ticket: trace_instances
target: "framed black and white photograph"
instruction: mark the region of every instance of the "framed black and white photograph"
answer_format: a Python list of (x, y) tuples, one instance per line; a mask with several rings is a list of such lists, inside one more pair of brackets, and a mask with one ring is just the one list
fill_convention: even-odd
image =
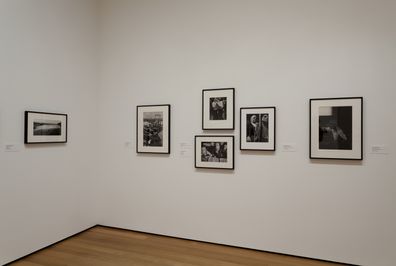
[(310, 100), (310, 159), (334, 159), (359, 160), (363, 159), (363, 97), (349, 97), (347, 98), (323, 98)]
[(137, 153), (157, 153), (170, 154), (170, 104), (165, 104), (163, 105), (143, 105), (137, 106), (137, 140), (136, 149)]
[(67, 143), (67, 114), (51, 113), (43, 112), (25, 111), (25, 118), (24, 122), (25, 126), (24, 135), (24, 143), (27, 144), (52, 143)]
[(235, 101), (234, 103), (235, 89), (233, 88), (223, 88), (219, 89), (204, 89), (202, 92), (202, 130), (233, 130), (235, 126), (235, 121), (234, 117), (235, 111)]
[(198, 168), (224, 169), (228, 169), (230, 170), (234, 169), (234, 136), (217, 136), (202, 135), (198, 136), (195, 136), (195, 167)]
[(276, 115), (276, 107), (245, 107), (240, 109), (240, 150), (247, 150), (270, 151), (275, 151), (275, 137)]

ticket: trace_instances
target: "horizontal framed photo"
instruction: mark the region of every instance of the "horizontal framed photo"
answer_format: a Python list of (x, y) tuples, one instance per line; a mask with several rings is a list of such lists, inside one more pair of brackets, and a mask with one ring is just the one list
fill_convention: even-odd
[(332, 159), (359, 160), (363, 159), (363, 97), (349, 97), (347, 98), (323, 98), (310, 100), (310, 159)]
[(234, 170), (234, 136), (223, 136), (219, 135), (215, 136), (204, 135), (195, 136), (195, 168), (224, 169)]
[(204, 89), (202, 92), (202, 130), (233, 130), (235, 126), (235, 121), (234, 117), (235, 111), (235, 101), (234, 103), (235, 89), (233, 88), (223, 88), (219, 89)]
[(163, 105), (143, 105), (137, 106), (137, 118), (136, 153), (157, 153), (170, 154), (170, 108), (171, 108), (169, 104), (165, 104)]
[(25, 123), (24, 138), (24, 143), (27, 144), (54, 143), (67, 143), (67, 114), (52, 113), (40, 112), (29, 111), (25, 111), (25, 118), (24, 125)]
[(274, 151), (275, 151), (275, 141), (276, 111), (276, 107), (245, 107), (240, 109), (240, 150)]

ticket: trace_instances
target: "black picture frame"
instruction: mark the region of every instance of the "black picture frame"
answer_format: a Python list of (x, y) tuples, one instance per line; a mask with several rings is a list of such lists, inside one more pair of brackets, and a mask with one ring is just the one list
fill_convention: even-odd
[(309, 155), (310, 159), (348, 160), (363, 160), (363, 97), (338, 97), (336, 98), (316, 98), (310, 99), (309, 106)]
[[(196, 135), (194, 139), (194, 164), (195, 168), (208, 169), (213, 169), (234, 170), (235, 156), (235, 140), (233, 135)], [(216, 151), (210, 156), (213, 160), (209, 159), (209, 157), (207, 161), (202, 160), (202, 145), (210, 142), (213, 144), (211, 145), (215, 150), (217, 147), (216, 143), (220, 143), (219, 144), (219, 155), (221, 151), (224, 154), (221, 156), (216, 156), (214, 155)], [(227, 153), (224, 153), (225, 142), (227, 145), (225, 149)], [(226, 159), (224, 162), (224, 156)], [(227, 159), (231, 157), (230, 160)], [(231, 146), (231, 149), (228, 147)], [(220, 150), (221, 146), (222, 150)]]
[(34, 111), (24, 111), (24, 144), (48, 144), (63, 143), (67, 143), (68, 137), (68, 115), (63, 113), (44, 112)]
[[(170, 154), (171, 150), (171, 104), (158, 104), (156, 105), (140, 105), (136, 106), (136, 153), (157, 154)], [(145, 143), (145, 133), (145, 127), (149, 127), (148, 122), (144, 122), (144, 110), (147, 113), (162, 113), (161, 122), (161, 131), (156, 134), (158, 136), (163, 135), (159, 138), (160, 140), (156, 144), (152, 145)], [(158, 128), (158, 125), (153, 126)]]
[[(235, 130), (235, 88), (217, 88), (215, 89), (202, 89), (202, 130)], [(226, 98), (226, 106), (223, 112), (226, 116), (226, 118), (215, 119), (211, 119), (211, 112), (210, 101), (215, 98)], [(231, 106), (231, 110), (227, 109)]]
[[(276, 107), (272, 106), (266, 107), (240, 107), (240, 150), (245, 151), (276, 151)], [(260, 114), (265, 114), (267, 118), (266, 124), (267, 130), (266, 136), (263, 139), (255, 141), (248, 142), (247, 140), (248, 138), (246, 130), (247, 124), (248, 123), (247, 118), (248, 115), (254, 116), (259, 115), (258, 122), (259, 124), (262, 119)], [(257, 135), (262, 135), (261, 133)]]

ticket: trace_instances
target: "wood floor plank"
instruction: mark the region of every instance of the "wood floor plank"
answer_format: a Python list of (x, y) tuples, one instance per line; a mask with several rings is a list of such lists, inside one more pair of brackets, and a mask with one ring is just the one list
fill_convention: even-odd
[(168, 237), (98, 226), (89, 230), (11, 264), (15, 266), (108, 266), (114, 265), (121, 266), (339, 266), (343, 264), (306, 259), (290, 256), (213, 244)]

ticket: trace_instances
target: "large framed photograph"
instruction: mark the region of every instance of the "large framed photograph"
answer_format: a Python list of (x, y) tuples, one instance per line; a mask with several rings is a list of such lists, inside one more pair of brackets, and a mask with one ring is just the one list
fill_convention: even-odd
[(136, 149), (137, 153), (157, 153), (170, 154), (170, 104), (165, 104), (163, 105), (143, 105), (137, 106), (137, 140)]
[(195, 168), (224, 169), (234, 170), (234, 136), (219, 136), (200, 135), (195, 137)]
[(334, 159), (359, 160), (363, 159), (363, 97), (349, 97), (347, 98), (323, 98), (310, 100), (310, 159)]
[(29, 111), (25, 111), (24, 143), (27, 144), (54, 143), (67, 143), (67, 114), (52, 113), (40, 112)]
[(233, 88), (223, 88), (219, 89), (204, 89), (202, 92), (202, 130), (233, 130), (235, 122), (234, 116), (235, 112), (235, 101), (234, 103), (235, 89)]
[(275, 145), (276, 107), (246, 107), (244, 108), (240, 108), (240, 150), (247, 150), (270, 151), (275, 151)]

